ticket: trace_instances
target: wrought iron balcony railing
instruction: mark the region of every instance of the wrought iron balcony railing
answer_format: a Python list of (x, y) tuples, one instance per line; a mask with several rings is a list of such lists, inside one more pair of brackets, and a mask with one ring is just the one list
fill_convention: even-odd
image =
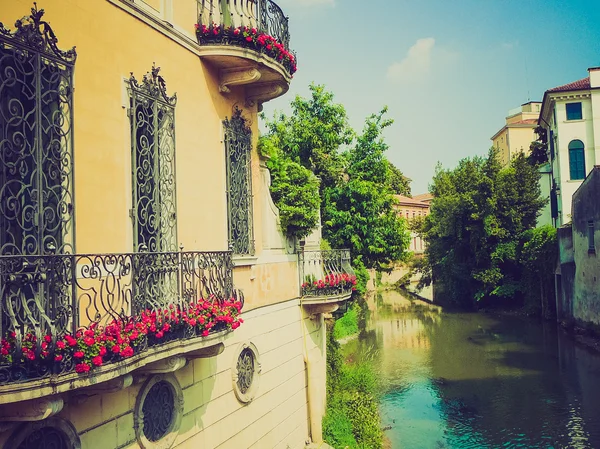
[(243, 297), (233, 289), (232, 252), (182, 252), (107, 254), (19, 256), (0, 256), (0, 352), (0, 384), (20, 381), (73, 371), (84, 372), (102, 364), (128, 357), (153, 345), (174, 339), (208, 335), (215, 330), (236, 327), (236, 317), (243, 304)]
[(351, 262), (350, 251), (346, 249), (337, 249), (333, 250), (325, 250), (303, 251), (299, 255), (299, 259), (301, 282), (301, 295), (306, 298), (329, 297), (339, 297), (342, 299), (348, 299), (355, 288), (356, 282), (356, 277), (351, 266)]
[(211, 26), (213, 23), (232, 28), (243, 27), (255, 28), (260, 31), (273, 37), (288, 50), (290, 37), (288, 23), (288, 19), (278, 5), (271, 0), (198, 0), (198, 21), (199, 25)]
[(250, 48), (268, 55), (284, 65), (288, 72), (292, 74), (296, 71), (297, 59), (295, 53), (291, 52), (289, 46), (290, 38), (288, 18), (277, 4), (271, 0), (198, 0), (198, 12), (197, 35), (200, 44), (211, 44), (234, 45)]

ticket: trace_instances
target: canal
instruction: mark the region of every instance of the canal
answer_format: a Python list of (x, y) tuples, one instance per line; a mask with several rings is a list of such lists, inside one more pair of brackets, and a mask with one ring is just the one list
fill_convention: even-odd
[(372, 361), (382, 381), (381, 415), (386, 437), (393, 449), (567, 448), (571, 449), (600, 448), (600, 356), (576, 344), (557, 329), (553, 323), (537, 323), (515, 317), (501, 317), (484, 314), (448, 313), (422, 302), (413, 302), (396, 292), (384, 292), (369, 302), (370, 316), (365, 334), (361, 338), (349, 342), (342, 348), (349, 359)]

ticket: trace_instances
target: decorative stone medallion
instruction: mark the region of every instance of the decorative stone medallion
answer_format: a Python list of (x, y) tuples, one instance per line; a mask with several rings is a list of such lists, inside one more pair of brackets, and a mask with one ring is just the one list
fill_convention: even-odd
[(183, 392), (174, 374), (161, 374), (150, 377), (143, 386), (138, 395), (134, 415), (134, 426), (137, 440), (140, 446), (145, 449), (166, 449), (172, 446), (178, 434), (183, 413)]
[(239, 401), (245, 403), (252, 401), (258, 391), (259, 379), (261, 371), (261, 366), (259, 360), (259, 354), (255, 345), (251, 343), (242, 343), (236, 353), (238, 355), (234, 360), (232, 371), (233, 389)]

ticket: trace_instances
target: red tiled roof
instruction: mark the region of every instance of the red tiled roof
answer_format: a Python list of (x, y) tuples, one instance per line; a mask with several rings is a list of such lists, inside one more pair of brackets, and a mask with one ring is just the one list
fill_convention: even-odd
[(590, 89), (591, 85), (590, 84), (590, 79), (591, 78), (587, 77), (564, 85), (563, 85), (549, 89), (548, 88), (548, 92), (562, 92), (576, 90)]
[(518, 125), (526, 125), (537, 124), (538, 120), (539, 119), (526, 119), (511, 123), (507, 126)]
[(401, 195), (396, 195), (396, 199), (398, 200), (400, 204), (416, 206), (417, 207), (422, 207), (426, 208), (429, 207), (429, 204), (420, 199), (415, 198), (417, 197), (411, 198)]
[(424, 193), (422, 194), (414, 195), (413, 198), (414, 199), (421, 201), (428, 201), (433, 199), (433, 195), (430, 193)]

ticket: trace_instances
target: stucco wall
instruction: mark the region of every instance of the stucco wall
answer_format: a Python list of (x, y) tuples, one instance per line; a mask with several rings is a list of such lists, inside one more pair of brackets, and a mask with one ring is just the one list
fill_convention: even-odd
[(600, 324), (600, 286), (599, 282), (600, 274), (600, 260), (597, 253), (589, 250), (588, 233), (588, 222), (593, 221), (595, 230), (594, 235), (595, 246), (600, 252), (600, 200), (600, 169), (596, 168), (585, 181), (580, 189), (573, 198), (573, 249), (576, 268), (575, 277), (575, 286), (573, 302), (573, 315), (578, 320)]

